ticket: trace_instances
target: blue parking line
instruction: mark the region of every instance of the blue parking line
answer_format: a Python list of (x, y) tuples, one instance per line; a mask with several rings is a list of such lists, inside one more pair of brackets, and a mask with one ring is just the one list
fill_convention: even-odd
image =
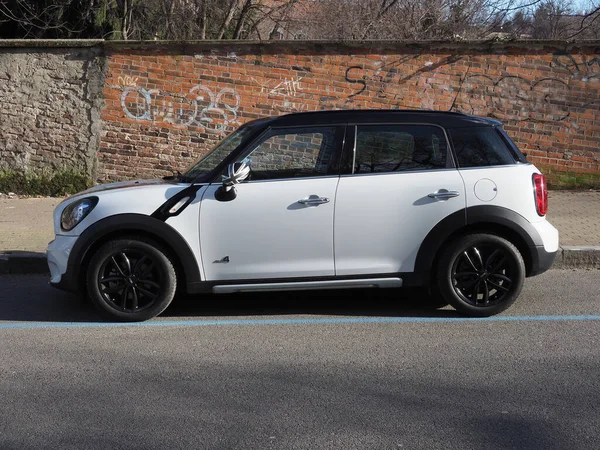
[(450, 317), (355, 317), (333, 318), (306, 318), (272, 319), (195, 320), (163, 320), (157, 319), (144, 322), (131, 323), (97, 322), (10, 322), (0, 323), (0, 329), (66, 328), (95, 328), (118, 327), (191, 327), (214, 326), (283, 325), (355, 324), (401, 323), (457, 323), (504, 322), (527, 322), (532, 321), (541, 322), (600, 321), (600, 315), (544, 315), (540, 316), (497, 316), (485, 318)]

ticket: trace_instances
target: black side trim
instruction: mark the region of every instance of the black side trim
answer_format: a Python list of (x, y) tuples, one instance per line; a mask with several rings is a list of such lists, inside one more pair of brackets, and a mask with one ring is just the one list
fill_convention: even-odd
[(80, 289), (80, 284), (77, 279), (74, 272), (75, 272), (74, 267), (68, 265), (66, 271), (61, 277), (61, 281), (57, 283), (49, 283), (51, 287), (61, 290), (69, 292), (78, 292)]
[[(195, 198), (197, 192), (204, 184), (192, 184), (176, 194), (163, 203), (157, 210), (152, 213), (151, 217), (155, 218), (164, 222), (170, 217), (179, 215)], [(189, 197), (185, 204), (174, 213), (170, 213), (169, 210), (185, 197)]]
[(167, 244), (178, 259), (184, 272), (186, 281), (194, 283), (201, 280), (199, 267), (194, 254), (185, 240), (176, 230), (169, 225), (155, 218), (140, 214), (121, 214), (108, 217), (93, 224), (80, 235), (71, 251), (66, 272), (61, 278), (61, 282), (54, 287), (73, 292), (80, 290), (80, 281), (81, 269), (89, 250), (96, 242), (109, 234), (116, 232), (139, 231), (153, 235)]
[(478, 205), (458, 211), (439, 222), (429, 233), (424, 240), (418, 252), (415, 264), (415, 272), (423, 274), (426, 278), (430, 272), (437, 252), (450, 236), (465, 227), (489, 224), (502, 226), (519, 236), (528, 248), (529, 254), (523, 255), (530, 263), (528, 270), (528, 276), (532, 276), (540, 264), (536, 247), (543, 247), (543, 242), (538, 232), (526, 218), (509, 209), (492, 205)]
[(234, 200), (237, 196), (237, 192), (234, 186), (221, 186), (215, 191), (214, 196), (216, 200), (222, 202), (226, 202)]
[(538, 246), (530, 249), (532, 254), (532, 266), (528, 276), (535, 276), (547, 271), (552, 265), (556, 257), (558, 252), (546, 252), (543, 246)]
[(212, 288), (220, 285), (243, 284), (279, 283), (292, 282), (319, 281), (344, 280), (348, 280), (370, 278), (380, 278), (397, 277), (402, 279), (404, 287), (409, 286), (417, 286), (422, 284), (422, 280), (415, 273), (386, 273), (384, 274), (366, 274), (342, 276), (301, 277), (278, 278), (256, 279), (239, 279), (212, 281), (195, 282), (187, 284), (188, 293), (207, 293), (212, 292)]
[(433, 227), (423, 241), (418, 251), (414, 270), (416, 273), (429, 274), (436, 254), (439, 249), (453, 233), (465, 227), (467, 223), (467, 209), (462, 209), (446, 217)]
[(507, 227), (519, 234), (529, 247), (536, 246), (543, 246), (543, 242), (538, 232), (527, 219), (515, 212), (509, 209), (497, 206), (489, 205), (481, 205), (467, 208), (467, 224), (486, 223), (496, 223)]

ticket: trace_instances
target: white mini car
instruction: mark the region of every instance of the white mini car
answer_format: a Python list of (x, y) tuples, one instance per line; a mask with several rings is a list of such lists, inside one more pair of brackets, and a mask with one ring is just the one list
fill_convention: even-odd
[(430, 286), (435, 293), (459, 311), (470, 316), (489, 316), (505, 310), (519, 295), (525, 278), (549, 269), (558, 249), (558, 231), (546, 220), (547, 192), (544, 176), (518, 150), (497, 121), (450, 112), (353, 110), (303, 113), (256, 120), (242, 126), (184, 174), (160, 180), (122, 182), (98, 186), (66, 199), (54, 211), (55, 238), (47, 249), (52, 285), (70, 291), (86, 292), (100, 312), (111, 320), (138, 321), (152, 318), (167, 308), (177, 291), (227, 293), (233, 292), (364, 287)]

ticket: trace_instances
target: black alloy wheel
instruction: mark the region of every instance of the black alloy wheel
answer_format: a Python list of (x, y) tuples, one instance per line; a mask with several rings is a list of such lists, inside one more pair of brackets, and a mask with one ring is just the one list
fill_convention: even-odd
[(443, 296), (458, 310), (469, 315), (478, 316), (487, 316), (499, 313), (509, 307), (517, 298), (521, 290), (525, 276), (525, 268), (523, 259), (517, 248), (507, 240), (498, 236), (486, 234), (474, 234), (461, 237), (447, 248), (440, 260), (438, 280), (438, 286)]
[(109, 241), (99, 249), (90, 262), (87, 275), (88, 291), (96, 308), (108, 319), (123, 321), (135, 321), (146, 320), (160, 314), (170, 303), (174, 296), (176, 285), (176, 277), (173, 264), (159, 246), (149, 240), (131, 239)]
[(105, 260), (100, 269), (97, 281), (99, 289), (107, 303), (120, 311), (127, 312), (142, 311), (151, 306), (159, 294), (162, 280), (161, 274), (151, 256), (146, 253), (136, 249), (124, 249), (115, 253)]

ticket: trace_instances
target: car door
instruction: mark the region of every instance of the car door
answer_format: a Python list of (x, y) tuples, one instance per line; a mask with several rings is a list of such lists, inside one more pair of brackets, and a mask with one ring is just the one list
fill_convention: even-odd
[(381, 274), (413, 271), (418, 250), (423, 240), (435, 225), (450, 214), (465, 208), (464, 184), (453, 163), (446, 135), (442, 128), (434, 125), (408, 124), (386, 125), (356, 125), (347, 127), (346, 145), (344, 149), (344, 167), (337, 191), (334, 230), (336, 275), (341, 276), (359, 274)]
[(334, 198), (339, 178), (339, 158), (344, 130), (342, 126), (300, 127), (270, 129), (238, 156), (237, 161), (248, 160), (251, 170), (249, 179), (235, 186), (235, 199), (228, 201), (218, 201), (221, 183), (213, 183), (206, 191), (201, 202), (199, 227), (202, 258), (206, 280), (260, 280), (334, 275), (333, 230)]

